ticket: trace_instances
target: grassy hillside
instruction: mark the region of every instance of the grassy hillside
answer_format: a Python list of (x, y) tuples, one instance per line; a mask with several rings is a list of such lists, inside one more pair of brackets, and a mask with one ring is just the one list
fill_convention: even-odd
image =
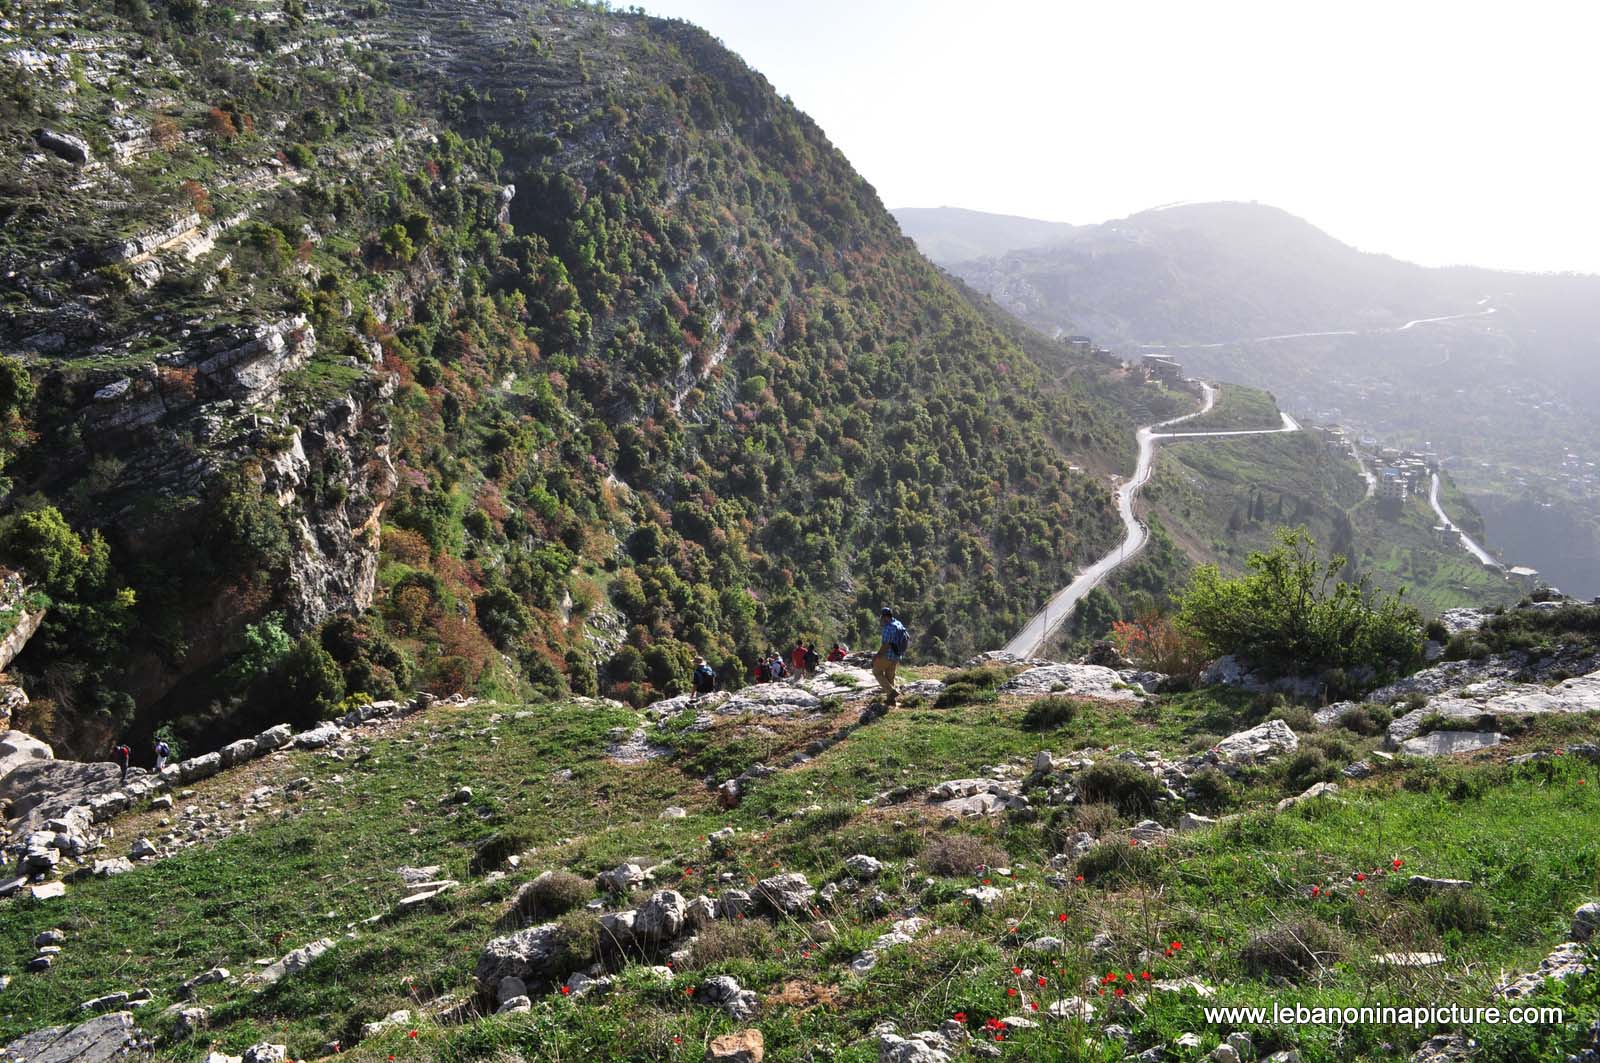
[[(181, 851), (117, 877), (77, 882), (60, 900), (2, 902), (0, 967), (13, 981), (0, 997), (0, 1043), (30, 1028), (81, 1019), (81, 1000), (143, 986), (154, 995), (136, 1016), (160, 1040), (156, 1058), (189, 1061), (263, 1041), (286, 1043), (292, 1060), (339, 1052), (355, 1060), (702, 1059), (712, 1036), (751, 1025), (764, 1032), (769, 1060), (877, 1059), (870, 1028), (889, 1019), (906, 1035), (954, 1017), (980, 1039), (985, 1020), (1021, 1017), (996, 1044), (1005, 1059), (1112, 1060), (1124, 1057), (1106, 1024), (1128, 1028), (1127, 1051), (1143, 1051), (1197, 1032), (1205, 1049), (1244, 1027), (1261, 1055), (1293, 1046), (1308, 1063), (1395, 1058), (1438, 1030), (1383, 1026), (1207, 1025), (1193, 992), (1164, 992), (1152, 983), (1198, 978), (1221, 1004), (1485, 1003), (1501, 971), (1529, 970), (1564, 933), (1572, 907), (1596, 894), (1595, 765), (1574, 757), (1509, 769), (1506, 755), (1600, 735), (1590, 718), (1532, 727), (1483, 762), (1445, 766), (1399, 762), (1328, 797), (1280, 812), (1272, 804), (1367, 752), (1376, 740), (1343, 730), (1301, 740), (1317, 752), (1247, 771), (1188, 810), (1242, 816), (1220, 826), (1130, 845), (1126, 829), (1150, 814), (1134, 786), (1096, 801), (951, 822), (922, 796), (941, 780), (995, 774), (995, 766), (1125, 747), (1174, 759), (1267, 716), (1272, 701), (1203, 691), (1148, 702), (1081, 702), (1069, 726), (1040, 734), (1017, 699), (984, 695), (935, 708), (914, 701), (868, 723), (855, 703), (804, 716), (718, 717), (708, 731), (648, 725), (650, 737), (675, 753), (634, 765), (605, 756), (607, 731), (643, 722), (632, 710), (590, 702), (443, 707), (357, 735), (340, 754), (286, 752), (201, 783), (171, 811), (135, 810), (115, 820), (116, 848), (161, 833), (187, 809), (264, 807), (238, 835)], [(857, 852), (883, 861), (882, 876), (809, 915), (736, 919), (705, 928), (666, 973), (650, 973), (666, 952), (611, 956), (615, 984), (606, 995), (562, 995), (554, 984), (531, 985), (531, 1011), (485, 1018), (449, 1017), (472, 992), (472, 969), (485, 942), (534, 919), (508, 911), (512, 893), (546, 869), (591, 877), (628, 859), (654, 868), (654, 887), (717, 895), (780, 872), (803, 872), (814, 886), (848, 879), (841, 862)], [(1476, 1027), (1482, 1061), (1557, 1059), (1583, 1044), (1600, 1003), (1592, 983), (1549, 996), (1569, 1008), (1564, 1027)], [(758, 760), (776, 766), (828, 735), (828, 748), (753, 784), (739, 808), (719, 812), (698, 776), (736, 772)], [(209, 1023), (188, 1040), (169, 1042), (178, 983), (218, 964), (234, 977), (196, 990)], [(335, 946), (304, 971), (266, 988), (248, 983), (256, 962), (326, 936)], [(743, 1022), (695, 999), (708, 976), (727, 973), (760, 996), (760, 1013)], [(399, 915), (400, 866), (438, 865), (459, 887)], [(910, 913), (928, 921), (909, 944), (885, 948), (870, 975), (852, 974), (850, 960)], [(1407, 890), (1411, 873), (1472, 880), (1466, 901), (1445, 905)], [(1286, 967), (1261, 950), (1289, 931), (1318, 940), (1320, 963)], [(36, 934), (58, 927), (67, 937), (51, 971), (22, 974)], [(1088, 1023), (1048, 1018), (1049, 1005), (1075, 995), (1097, 1007)], [(1384, 967), (1376, 957), (1398, 951), (1441, 952), (1439, 967)], [(1077, 830), (1101, 839), (1084, 858), (1049, 861)], [(576, 943), (594, 942), (594, 911), (560, 916)], [(400, 1009), (413, 1013), (386, 1031), (363, 1037), (361, 1027)], [(986, 886), (1000, 894), (976, 907), (963, 892)], [(724, 826), (737, 830), (726, 850), (706, 840)], [(1183, 804), (1164, 803), (1158, 817), (1171, 826)], [(1128, 995), (1101, 994), (1110, 970)], [(597, 896), (585, 885), (566, 904)]]

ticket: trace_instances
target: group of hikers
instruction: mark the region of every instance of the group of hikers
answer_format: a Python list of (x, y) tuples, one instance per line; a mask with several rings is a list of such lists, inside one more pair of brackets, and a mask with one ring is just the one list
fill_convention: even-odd
[[(124, 743), (116, 746), (112, 749), (112, 761), (120, 768), (120, 781), (125, 783), (131, 765), (132, 751), (130, 746)], [(157, 738), (153, 744), (154, 764), (154, 772), (158, 774), (166, 767), (171, 754), (170, 745), (163, 739)]]
[[(751, 678), (756, 684), (786, 680), (795, 681), (815, 675), (824, 659), (817, 650), (815, 643), (799, 639), (786, 656), (774, 650), (756, 659), (751, 671)], [(888, 606), (879, 610), (882, 627), (880, 644), (872, 659), (872, 672), (889, 704), (896, 701), (895, 675), (899, 661), (906, 653), (909, 646), (909, 631)], [(702, 657), (695, 657), (692, 702), (715, 691), (719, 680), (716, 670)], [(843, 643), (834, 642), (825, 659), (831, 663), (843, 662), (850, 652)]]

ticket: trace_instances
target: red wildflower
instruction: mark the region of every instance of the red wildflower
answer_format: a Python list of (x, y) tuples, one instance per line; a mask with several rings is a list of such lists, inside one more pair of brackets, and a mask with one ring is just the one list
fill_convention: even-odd
[(1067, 921), (1068, 917), (1067, 913), (1058, 913), (1058, 921), (1063, 923)]
[(1363, 872), (1357, 872), (1354, 877), (1356, 881), (1360, 882), (1364, 882), (1368, 876)]
[(1036, 980), (1037, 985), (1042, 987), (1047, 985), (1047, 979), (1043, 976), (1039, 976)]
[(959, 1011), (952, 1015), (953, 1020), (959, 1023), (965, 1023), (967, 1020), (967, 1016), (965, 1012)]
[(686, 995), (691, 996), (695, 993), (695, 987), (691, 986), (685, 989)]
[[(1081, 884), (1085, 881), (1084, 876), (1080, 874), (1075, 877), (1075, 882)], [(1066, 917), (1063, 915), (1063, 921)]]
[(1141, 979), (1146, 981), (1150, 980), (1152, 976), (1148, 970), (1141, 971)]
[(1362, 889), (1358, 889), (1358, 896), (1364, 897), (1367, 892), (1365, 888), (1360, 888)]
[(1114, 997), (1121, 998), (1125, 996), (1125, 991), (1122, 987), (1118, 986), (1114, 991)]
[(1181, 941), (1172, 941), (1169, 945), (1170, 949), (1175, 952), (1181, 950), (1183, 946)]
[(560, 991), (562, 995), (569, 995), (571, 991), (569, 986), (565, 985), (560, 986)]
[(1395, 858), (1392, 862), (1393, 869), (1398, 870), (1403, 866), (1404, 862), (1401, 858)]
[(1134, 981), (1134, 975), (1130, 972), (1124, 974), (1124, 980), (1129, 981), (1129, 982)]
[(985, 878), (981, 881), (983, 885), (987, 886), (991, 884), (991, 880), (989, 878)]
[(1030, 1002), (1029, 1006), (1031, 1010), (1036, 1011), (1038, 1010), (1038, 1006), (1037, 1002)]
[(408, 1031), (408, 1038), (415, 1039), (418, 1034), (417, 1030), (413, 1029)]
[(1321, 893), (1320, 886), (1314, 885), (1311, 891), (1311, 897), (1318, 897)]
[(1023, 970), (1018, 966), (1014, 966), (1012, 969), (1012, 973), (1015, 975), (1020, 976)]
[(1138, 838), (1130, 838), (1129, 843), (1131, 847), (1137, 847), (1138, 843)]
[(1017, 994), (1017, 989), (1014, 987), (1009, 987), (1007, 990), (1007, 995), (1014, 998)]

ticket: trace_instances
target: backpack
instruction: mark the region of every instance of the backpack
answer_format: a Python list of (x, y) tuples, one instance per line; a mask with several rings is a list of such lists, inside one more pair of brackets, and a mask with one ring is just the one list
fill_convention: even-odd
[(166, 742), (162, 741), (155, 746), (155, 751), (158, 755), (165, 756), (170, 754), (170, 750)]
[(909, 647), (909, 632), (905, 625), (896, 617), (892, 622), (889, 640), (889, 645), (897, 657), (904, 657)]
[(701, 664), (695, 668), (696, 686), (708, 692), (714, 689), (716, 677), (715, 671), (707, 664)]

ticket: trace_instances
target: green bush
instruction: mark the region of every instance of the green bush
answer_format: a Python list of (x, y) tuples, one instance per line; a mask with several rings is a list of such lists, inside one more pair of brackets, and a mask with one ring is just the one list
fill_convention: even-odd
[(1392, 712), (1387, 706), (1365, 703), (1346, 710), (1340, 715), (1338, 723), (1341, 728), (1366, 737), (1374, 736), (1383, 732), (1392, 720)]
[(559, 916), (584, 904), (596, 894), (594, 884), (588, 879), (564, 870), (556, 870), (542, 874), (517, 892), (515, 908), (519, 915), (533, 920), (546, 920)]
[(1285, 723), (1293, 730), (1300, 733), (1311, 733), (1317, 729), (1313, 711), (1305, 706), (1285, 704), (1273, 709), (1265, 719), (1270, 720), (1280, 720)]
[(1195, 791), (1197, 804), (1206, 809), (1216, 809), (1226, 807), (1233, 802), (1236, 790), (1234, 783), (1224, 772), (1213, 766), (1207, 766), (1189, 776), (1189, 785)]
[(263, 678), (257, 686), (268, 685), (270, 699), (276, 703), (288, 721), (302, 725), (325, 718), (334, 713), (345, 693), (345, 681), (337, 662), (314, 637), (308, 635), (299, 640), (291, 651), (283, 657), (270, 675)]
[(1075, 720), (1081, 709), (1080, 704), (1072, 699), (1058, 696), (1050, 696), (1034, 700), (1027, 709), (1022, 720), (1022, 726), (1025, 730), (1036, 731), (1054, 730), (1066, 726)]
[(1128, 839), (1110, 838), (1097, 844), (1077, 860), (1076, 874), (1082, 875), (1086, 883), (1129, 881), (1153, 882), (1159, 875), (1164, 860), (1151, 846), (1130, 844)]
[(1249, 555), (1244, 577), (1226, 578), (1214, 564), (1198, 568), (1180, 602), (1179, 622), (1185, 630), (1204, 641), (1216, 654), (1236, 654), (1269, 674), (1319, 674), (1331, 669), (1370, 670), (1379, 676), (1409, 669), (1420, 660), (1422, 623), (1417, 610), (1403, 602), (1403, 592), (1385, 596), (1373, 591), (1365, 577), (1353, 584), (1339, 580), (1347, 561), (1341, 555), (1322, 560), (1311, 536), (1303, 529), (1279, 529), (1276, 547)]
[(1109, 759), (1099, 761), (1082, 771), (1076, 778), (1081, 800), (1086, 803), (1106, 802), (1125, 815), (1134, 816), (1153, 812), (1162, 789), (1160, 781), (1142, 767), (1120, 760)]
[(91, 532), (87, 542), (78, 536), (55, 507), (48, 506), (18, 515), (6, 529), (1, 547), (9, 560), (22, 568), (53, 598), (71, 598), (98, 588), (106, 579), (109, 569), (109, 548), (97, 532)]
[(952, 672), (944, 679), (945, 687), (934, 703), (937, 709), (975, 703), (990, 702), (997, 700), (999, 687), (1005, 682), (1007, 675), (1001, 668), (979, 667)]

